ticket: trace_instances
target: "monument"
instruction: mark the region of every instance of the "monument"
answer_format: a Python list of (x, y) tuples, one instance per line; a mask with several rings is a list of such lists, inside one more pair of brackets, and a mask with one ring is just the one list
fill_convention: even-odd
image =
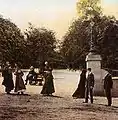
[(102, 69), (101, 68), (101, 60), (102, 60), (100, 55), (99, 54), (95, 54), (92, 52), (90, 52), (86, 57), (86, 64), (87, 68), (91, 68), (93, 73), (94, 73), (95, 81), (94, 91), (94, 95), (101, 96), (105, 95), (104, 94), (103, 81), (103, 80), (105, 76), (107, 73), (108, 72)]
[[(94, 94), (94, 95), (99, 96), (104, 96), (104, 80), (103, 80), (105, 76), (107, 73), (107, 71), (103, 69), (101, 69), (101, 61), (102, 59), (100, 55), (98, 54), (96, 54), (96, 52), (93, 40), (93, 26), (94, 24), (91, 20), (91, 37), (90, 46), (90, 50), (87, 56), (86, 57), (86, 64), (87, 68), (91, 68), (93, 73), (94, 73), (95, 79)], [(113, 97), (118, 97), (118, 78), (117, 74), (114, 78), (114, 76), (112, 77), (113, 81), (113, 85), (112, 94)], [(116, 58), (116, 67), (118, 67), (118, 58)], [(118, 70), (114, 70), (117, 72), (118, 74)]]
[(86, 57), (86, 66), (87, 68), (91, 68), (93, 73), (94, 73), (95, 79), (94, 94), (95, 95), (99, 96), (103, 96), (104, 94), (103, 82), (103, 78), (104, 78), (107, 72), (108, 71), (106, 71), (102, 69), (101, 68), (101, 61), (102, 59), (100, 55), (98, 54), (96, 54), (95, 45), (94, 47), (93, 38), (93, 28), (94, 24), (95, 23), (91, 22), (91, 37), (90, 46), (90, 50), (87, 56)]

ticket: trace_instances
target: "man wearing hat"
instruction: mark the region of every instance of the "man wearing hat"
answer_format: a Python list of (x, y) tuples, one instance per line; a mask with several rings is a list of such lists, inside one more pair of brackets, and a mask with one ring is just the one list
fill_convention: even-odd
[(85, 82), (85, 103), (88, 103), (89, 93), (90, 95), (90, 100), (92, 104), (93, 102), (93, 95), (94, 81), (94, 75), (91, 71), (91, 68), (86, 69), (88, 70), (88, 74), (87, 78)]

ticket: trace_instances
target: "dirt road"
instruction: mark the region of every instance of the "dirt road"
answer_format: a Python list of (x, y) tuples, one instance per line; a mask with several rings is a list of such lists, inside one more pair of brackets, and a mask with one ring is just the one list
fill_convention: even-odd
[[(111, 107), (106, 106), (107, 102), (106, 98), (104, 97), (94, 97), (94, 102), (92, 105), (89, 103), (87, 104), (83, 103), (84, 99), (73, 99), (71, 96), (77, 86), (77, 81), (78, 73), (74, 75), (75, 79), (73, 76), (66, 75), (69, 77), (64, 77), (63, 79), (63, 75), (58, 78), (54, 80), (56, 92), (53, 97), (48, 97), (40, 95), (40, 92), (42, 88), (42, 86), (35, 86), (27, 85), (27, 90), (25, 95), (17, 95), (13, 93), (12, 95), (8, 95), (4, 93), (4, 87), (0, 85), (0, 120), (118, 120), (118, 98), (113, 98), (113, 103)], [(0, 78), (0, 83), (1, 85), (2, 78)]]
[(12, 95), (0, 94), (0, 120), (118, 120), (118, 99), (113, 98), (114, 103), (113, 106), (109, 107), (105, 105), (106, 101), (104, 97), (95, 97), (94, 100), (94, 104), (88, 104), (82, 103), (83, 101), (83, 99), (72, 99), (71, 97), (67, 96), (63, 97), (57, 96), (49, 97), (45, 97), (37, 94), (36, 96), (35, 94), (29, 95)]

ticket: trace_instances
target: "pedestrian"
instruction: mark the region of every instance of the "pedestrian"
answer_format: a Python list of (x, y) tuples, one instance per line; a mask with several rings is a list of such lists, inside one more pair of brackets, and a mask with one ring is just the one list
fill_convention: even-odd
[(108, 102), (108, 106), (111, 106), (112, 102), (111, 90), (113, 86), (112, 75), (111, 76), (112, 70), (109, 69), (107, 74), (106, 75), (104, 79), (104, 86), (105, 94), (107, 98)]
[(6, 63), (2, 71), (3, 80), (2, 85), (6, 86), (5, 87), (5, 92), (8, 94), (10, 94), (11, 90), (15, 89), (14, 88), (13, 78), (12, 74), (12, 70), (11, 66), (9, 62), (6, 62)]
[(45, 76), (45, 81), (42, 89), (41, 94), (49, 96), (49, 95), (53, 95), (51, 94), (55, 92), (53, 80), (52, 69), (47, 62), (46, 62), (45, 66), (46, 64), (45, 69), (44, 73), (45, 72), (44, 78)]
[(85, 87), (86, 75), (86, 71), (87, 70), (83, 69), (80, 75), (80, 80), (78, 86), (76, 90), (72, 96), (72, 97), (77, 98), (85, 98)]
[(16, 69), (14, 73), (14, 74), (16, 77), (15, 86), (15, 90), (13, 90), (19, 94), (22, 93), (20, 94), (24, 94), (24, 92), (26, 89), (24, 82), (22, 77), (23, 77), (24, 74), (18, 65), (16, 65)]
[(94, 75), (91, 71), (91, 68), (88, 68), (88, 74), (87, 78), (85, 82), (85, 103), (88, 103), (89, 94), (90, 96), (90, 100), (92, 104), (93, 102), (93, 95), (94, 81)]

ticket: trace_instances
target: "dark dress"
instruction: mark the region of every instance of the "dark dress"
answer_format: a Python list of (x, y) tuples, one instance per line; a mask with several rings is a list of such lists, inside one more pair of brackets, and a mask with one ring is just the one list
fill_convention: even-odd
[(45, 69), (45, 76), (44, 76), (45, 78), (45, 82), (42, 89), (41, 94), (48, 95), (50, 95), (55, 92), (53, 80), (52, 69), (53, 68), (47, 67)]
[(84, 98), (85, 96), (85, 86), (86, 76), (86, 72), (82, 72), (80, 75), (80, 81), (78, 85), (78, 87), (72, 96), (73, 97), (80, 98)]
[(22, 71), (20, 70), (17, 71), (13, 74), (16, 75), (15, 89), (14, 91), (17, 92), (27, 89), (26, 88), (24, 84), (24, 80), (23, 82), (22, 76), (24, 75)]
[(7, 67), (5, 67), (2, 72), (2, 75), (4, 79), (3, 80), (2, 85), (6, 86), (5, 87), (5, 92), (10, 93), (12, 89), (13, 90), (14, 89), (14, 85), (13, 81), (12, 70)]

